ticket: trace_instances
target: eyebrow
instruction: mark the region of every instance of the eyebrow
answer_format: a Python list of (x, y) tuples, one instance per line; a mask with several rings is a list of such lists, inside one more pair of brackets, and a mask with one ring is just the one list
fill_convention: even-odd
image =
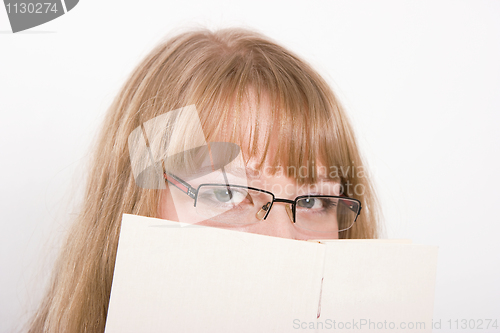
[[(199, 169), (195, 172), (188, 175), (183, 176), (186, 177), (186, 180), (191, 179), (202, 177), (217, 171), (221, 172), (225, 172), (226, 174), (230, 174), (236, 177), (245, 178), (251, 180), (259, 179), (263, 170), (258, 169), (247, 166), (244, 167), (240, 166), (234, 166), (232, 167), (229, 165), (223, 168), (215, 169), (211, 166), (206, 166)], [(339, 180), (330, 178), (324, 175), (316, 175), (316, 181), (313, 183), (330, 183), (334, 184), (339, 183)], [(269, 176), (273, 176), (270, 173)]]
[[(260, 173), (256, 170), (252, 168), (250, 168), (246, 166), (247, 167), (236, 167), (224, 168), (224, 172), (231, 174), (238, 177), (243, 178), (255, 179), (259, 178)], [(220, 170), (222, 171), (223, 170), (219, 169)]]
[[(245, 177), (249, 179), (257, 179), (259, 178), (261, 173), (260, 170), (246, 166), (247, 167), (237, 167), (226, 169), (224, 169), (226, 173), (229, 173), (233, 175), (241, 178)], [(339, 180), (330, 178), (324, 175), (316, 175), (316, 182), (314, 183), (339, 183)]]
[(182, 175), (182, 173), (179, 174), (188, 179), (193, 179), (205, 176), (215, 172), (225, 172), (226, 174), (230, 174), (238, 177), (245, 178), (258, 178), (258, 172), (257, 175), (248, 168), (237, 167), (233, 168), (229, 167), (230, 168), (223, 168), (215, 169), (210, 166), (206, 166), (196, 170), (196, 171), (191, 173)]

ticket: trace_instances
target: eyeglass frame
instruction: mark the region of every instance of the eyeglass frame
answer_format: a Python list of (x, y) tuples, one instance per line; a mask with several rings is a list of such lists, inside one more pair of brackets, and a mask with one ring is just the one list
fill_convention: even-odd
[(338, 230), (338, 232), (346, 231), (353, 226), (361, 212), (362, 207), (361, 203), (358, 199), (347, 197), (343, 195), (339, 196), (325, 195), (304, 195), (298, 196), (293, 200), (275, 197), (274, 193), (265, 190), (247, 186), (239, 185), (215, 183), (204, 183), (195, 188), (185, 181), (174, 175), (164, 172), (163, 174), (166, 182), (170, 183), (194, 200), (194, 207), (196, 207), (199, 189), (203, 186), (228, 186), (239, 188), (248, 189), (271, 195), (273, 199), (270, 204), (266, 209), (263, 208), (270, 203), (268, 203), (262, 207), (267, 213), (259, 220), (265, 220), (270, 212), (275, 202), (280, 202), (290, 204), (292, 207), (292, 222), (296, 224), (296, 206), (298, 200), (308, 198), (316, 198), (320, 197), (327, 198), (334, 198), (342, 200), (351, 200), (357, 202), (359, 209), (355, 212), (349, 207), (347, 208), (356, 213), (356, 215), (351, 225), (347, 229)]

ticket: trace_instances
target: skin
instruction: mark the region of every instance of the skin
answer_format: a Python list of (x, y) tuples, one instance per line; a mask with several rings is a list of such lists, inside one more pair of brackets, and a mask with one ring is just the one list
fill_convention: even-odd
[[(338, 231), (326, 234), (319, 234), (299, 227), (291, 221), (285, 209), (285, 203), (275, 202), (266, 219), (252, 224), (244, 225), (230, 225), (208, 220), (198, 221), (199, 217), (191, 213), (194, 201), (177, 188), (171, 185), (162, 191), (162, 197), (159, 209), (159, 218), (175, 221), (192, 222), (202, 225), (277, 237), (300, 240), (328, 238), (333, 239), (338, 239)], [(313, 194), (338, 195), (339, 191), (338, 183), (329, 180), (321, 181), (317, 184), (322, 188), (320, 192), (305, 191), (303, 187), (297, 185), (295, 179), (289, 178), (282, 174), (272, 175), (264, 171), (269, 169), (269, 163), (265, 163), (259, 171), (255, 168), (256, 160), (250, 160), (246, 166), (246, 180), (241, 184), (273, 192), (276, 198), (280, 198), (293, 200), (297, 195)], [(260, 128), (270, 129), (272, 127), (269, 117), (270, 111), (266, 103), (260, 103), (258, 116), (257, 116), (255, 104), (250, 97), (251, 103), (247, 103), (245, 113), (251, 115), (251, 121), (246, 122), (247, 126), (241, 129), (251, 141), (254, 132), (249, 124), (255, 124), (257, 119)], [(260, 136), (258, 142), (258, 151), (264, 151), (265, 147), (264, 136)], [(267, 160), (271, 160), (276, 147), (270, 145)], [(195, 188), (204, 181), (198, 180), (189, 183)], [(248, 147), (242, 147), (243, 155), (248, 151)], [(235, 180), (230, 178), (228, 183), (240, 183)], [(232, 177), (229, 172), (228, 177)], [(209, 183), (213, 181), (205, 181)]]
[[(300, 240), (327, 238), (332, 239), (338, 238), (338, 233), (319, 234), (299, 227), (291, 221), (285, 209), (285, 203), (275, 202), (266, 219), (253, 224), (243, 225), (230, 225), (209, 220), (199, 221), (197, 224), (246, 232), (277, 237)], [(194, 211), (193, 206), (193, 200), (188, 197), (178, 189), (173, 186), (169, 186), (169, 188), (163, 191), (159, 214), (162, 219), (187, 222), (188, 221), (195, 221), (197, 217), (194, 213), (190, 214), (189, 211)], [(277, 198), (281, 198), (293, 200), (297, 195), (308, 194), (301, 191), (299, 186), (296, 186), (295, 180), (284, 176), (276, 176), (262, 175), (257, 179), (249, 179), (249, 185), (258, 188), (273, 192)], [(327, 189), (330, 195), (337, 191), (336, 183), (330, 182), (325, 182), (321, 189)], [(177, 212), (176, 205), (179, 209), (179, 215)]]

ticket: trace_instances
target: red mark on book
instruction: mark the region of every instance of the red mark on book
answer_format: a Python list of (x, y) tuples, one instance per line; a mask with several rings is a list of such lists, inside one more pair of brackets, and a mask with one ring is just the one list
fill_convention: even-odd
[(322, 295), (322, 291), (323, 279), (325, 278), (322, 278), (320, 289), (319, 302), (318, 307), (317, 318), (319, 318), (321, 313), (321, 303)]

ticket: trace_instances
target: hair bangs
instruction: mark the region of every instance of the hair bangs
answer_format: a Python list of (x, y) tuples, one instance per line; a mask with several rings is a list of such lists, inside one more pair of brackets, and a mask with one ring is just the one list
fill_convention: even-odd
[(261, 50), (253, 45), (251, 51), (239, 46), (237, 52), (222, 48), (212, 51), (219, 53), (217, 57), (209, 57), (210, 63), (204, 62), (200, 68), (193, 70), (194, 77), (186, 95), (191, 97), (186, 103), (196, 105), (205, 137), (207, 142), (227, 141), (241, 146), (246, 162), (259, 169), (265, 165), (272, 174), (284, 171), (287, 176), (296, 179), (298, 183), (314, 183), (321, 179), (339, 179), (338, 174), (329, 172), (332, 167), (337, 168), (346, 161), (339, 143), (339, 126), (332, 117), (337, 108), (336, 101), (328, 96), (334, 94), (325, 86), (318, 86), (317, 81), (323, 81), (315, 76), (314, 71), (303, 70), (303, 65), (296, 64), (292, 55), (287, 55), (287, 62), (282, 61), (283, 54), (275, 54), (267, 49)]

